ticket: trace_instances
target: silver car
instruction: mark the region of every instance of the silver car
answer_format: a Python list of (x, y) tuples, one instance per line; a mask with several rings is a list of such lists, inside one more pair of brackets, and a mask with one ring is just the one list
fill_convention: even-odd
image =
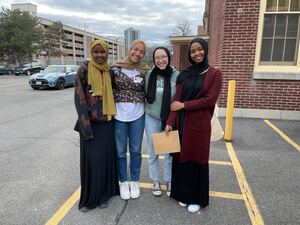
[(31, 75), (29, 80), (29, 84), (33, 89), (46, 88), (55, 88), (61, 90), (68, 86), (74, 86), (75, 76), (79, 67), (80, 66), (74, 65), (49, 65), (45, 70), (35, 74)]

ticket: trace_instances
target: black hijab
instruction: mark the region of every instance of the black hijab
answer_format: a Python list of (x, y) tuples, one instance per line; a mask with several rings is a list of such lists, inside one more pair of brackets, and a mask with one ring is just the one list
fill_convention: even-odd
[[(176, 84), (178, 84), (182, 83), (182, 90), (180, 98), (180, 102), (185, 102), (185, 101), (194, 99), (198, 94), (202, 88), (204, 82), (205, 76), (203, 75), (208, 68), (209, 68), (208, 59), (207, 54), (208, 56), (208, 46), (206, 42), (206, 41), (201, 38), (194, 38), (189, 45), (189, 53), (188, 51), (189, 60), (192, 64), (192, 65), (186, 68), (178, 75), (177, 79)], [(194, 62), (191, 57), (191, 45), (196, 42), (199, 43), (204, 51), (204, 57), (202, 62), (198, 63)], [(183, 123), (184, 123), (185, 111), (180, 109), (179, 114), (179, 131), (180, 141), (182, 137)]]
[[(207, 43), (204, 39), (200, 38), (194, 38), (189, 45), (189, 53), (188, 51), (189, 60), (192, 64), (192, 65), (184, 69), (179, 75), (176, 82), (178, 84), (183, 82), (183, 86), (180, 101), (184, 101), (192, 99), (198, 94), (202, 87), (204, 80), (204, 76), (202, 76), (202, 73), (209, 68), (208, 59), (208, 47)], [(191, 45), (196, 42), (200, 44), (201, 45), (203, 50), (204, 50), (204, 57), (202, 62), (198, 63), (194, 62), (191, 57)]]
[[(204, 39), (200, 38), (194, 38), (190, 43), (188, 49), (189, 49), (188, 54), (189, 60), (192, 65), (184, 69), (179, 75), (176, 82), (178, 84), (191, 77), (197, 75), (201, 74), (204, 71), (209, 67), (208, 60), (208, 47), (207, 43)], [(202, 62), (201, 63), (197, 63), (192, 60), (191, 55), (191, 45), (196, 42), (199, 43), (202, 47), (204, 51), (204, 58)]]
[[(161, 125), (162, 129), (164, 129), (166, 124), (166, 121), (169, 115), (170, 110), (171, 92), (171, 82), (170, 80), (173, 70), (171, 66), (170, 67), (171, 59), (170, 53), (168, 49), (162, 46), (156, 48), (153, 52), (153, 61), (155, 66), (152, 71), (149, 78), (146, 95), (146, 99), (149, 104), (152, 104), (155, 100), (156, 97), (157, 79), (158, 74), (164, 78), (164, 84), (162, 100), (161, 111), (160, 115), (161, 121)], [(160, 49), (164, 50), (167, 55), (168, 59), (168, 63), (165, 69), (163, 70), (159, 69), (155, 63), (155, 57), (154, 59), (155, 52), (159, 49)]]

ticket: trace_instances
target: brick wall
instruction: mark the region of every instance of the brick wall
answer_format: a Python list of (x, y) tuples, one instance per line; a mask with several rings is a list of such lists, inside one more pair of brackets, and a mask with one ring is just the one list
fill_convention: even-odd
[(176, 42), (172, 43), (173, 45), (173, 56), (172, 65), (179, 71), (180, 71), (184, 68), (190, 65), (191, 65), (189, 61), (187, 52), (188, 50), (188, 46), (190, 41), (187, 41), (183, 42)]
[[(210, 0), (210, 7), (209, 30), (209, 60), (210, 64), (218, 67), (222, 70), (223, 76), (223, 86), (219, 100), (220, 107), (226, 107), (228, 85), (228, 81), (233, 79), (237, 81), (235, 104), (236, 109), (237, 108), (287, 110), (300, 111), (300, 81), (270, 80), (252, 80), (252, 74), (254, 65), (259, 14), (260, 0)], [(275, 65), (273, 70), (276, 71)]]
[(218, 67), (222, 67), (221, 66), (222, 59), (221, 59), (223, 47), (224, 26), (225, 12), (225, 2), (227, 1), (221, 0), (213, 0), (209, 2), (210, 17), (209, 20), (209, 60), (210, 64)]
[(180, 58), (180, 71), (185, 68), (191, 65), (191, 64), (188, 57), (188, 49), (189, 43), (185, 43), (187, 44), (181, 44), (180, 47), (180, 53), (181, 51)]
[(172, 65), (178, 70), (180, 70), (180, 45), (178, 44), (173, 44), (173, 56)]

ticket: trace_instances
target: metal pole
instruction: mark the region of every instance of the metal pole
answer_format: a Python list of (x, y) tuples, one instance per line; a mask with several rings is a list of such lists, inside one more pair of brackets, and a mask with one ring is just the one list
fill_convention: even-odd
[(114, 65), (114, 42), (112, 42), (112, 62)]
[(230, 80), (229, 83), (228, 88), (227, 107), (226, 117), (225, 132), (224, 139), (227, 141), (231, 141), (232, 139), (232, 133), (233, 121), (234, 103), (235, 95), (236, 81), (234, 80)]
[(120, 61), (119, 56), (119, 46), (117, 41), (117, 61)]

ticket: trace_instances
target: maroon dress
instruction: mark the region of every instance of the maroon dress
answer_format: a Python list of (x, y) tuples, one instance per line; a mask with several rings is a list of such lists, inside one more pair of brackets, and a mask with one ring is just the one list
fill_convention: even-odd
[(196, 81), (199, 83), (196, 95), (190, 99), (184, 101), (184, 109), (179, 111), (171, 112), (167, 121), (167, 124), (171, 125), (174, 129), (178, 129), (180, 134), (181, 148), (181, 152), (179, 153), (173, 154), (172, 173), (172, 186), (171, 197), (181, 202), (188, 204), (197, 204), (203, 207), (207, 206), (209, 203), (209, 168), (208, 164), (210, 149), (211, 123), (210, 123), (221, 88), (222, 84), (222, 76), (220, 70), (210, 66), (206, 73), (198, 76), (197, 77), (195, 82), (183, 83), (178, 84), (176, 88), (176, 93), (173, 101), (182, 101), (181, 97), (183, 89), (192, 89)]

